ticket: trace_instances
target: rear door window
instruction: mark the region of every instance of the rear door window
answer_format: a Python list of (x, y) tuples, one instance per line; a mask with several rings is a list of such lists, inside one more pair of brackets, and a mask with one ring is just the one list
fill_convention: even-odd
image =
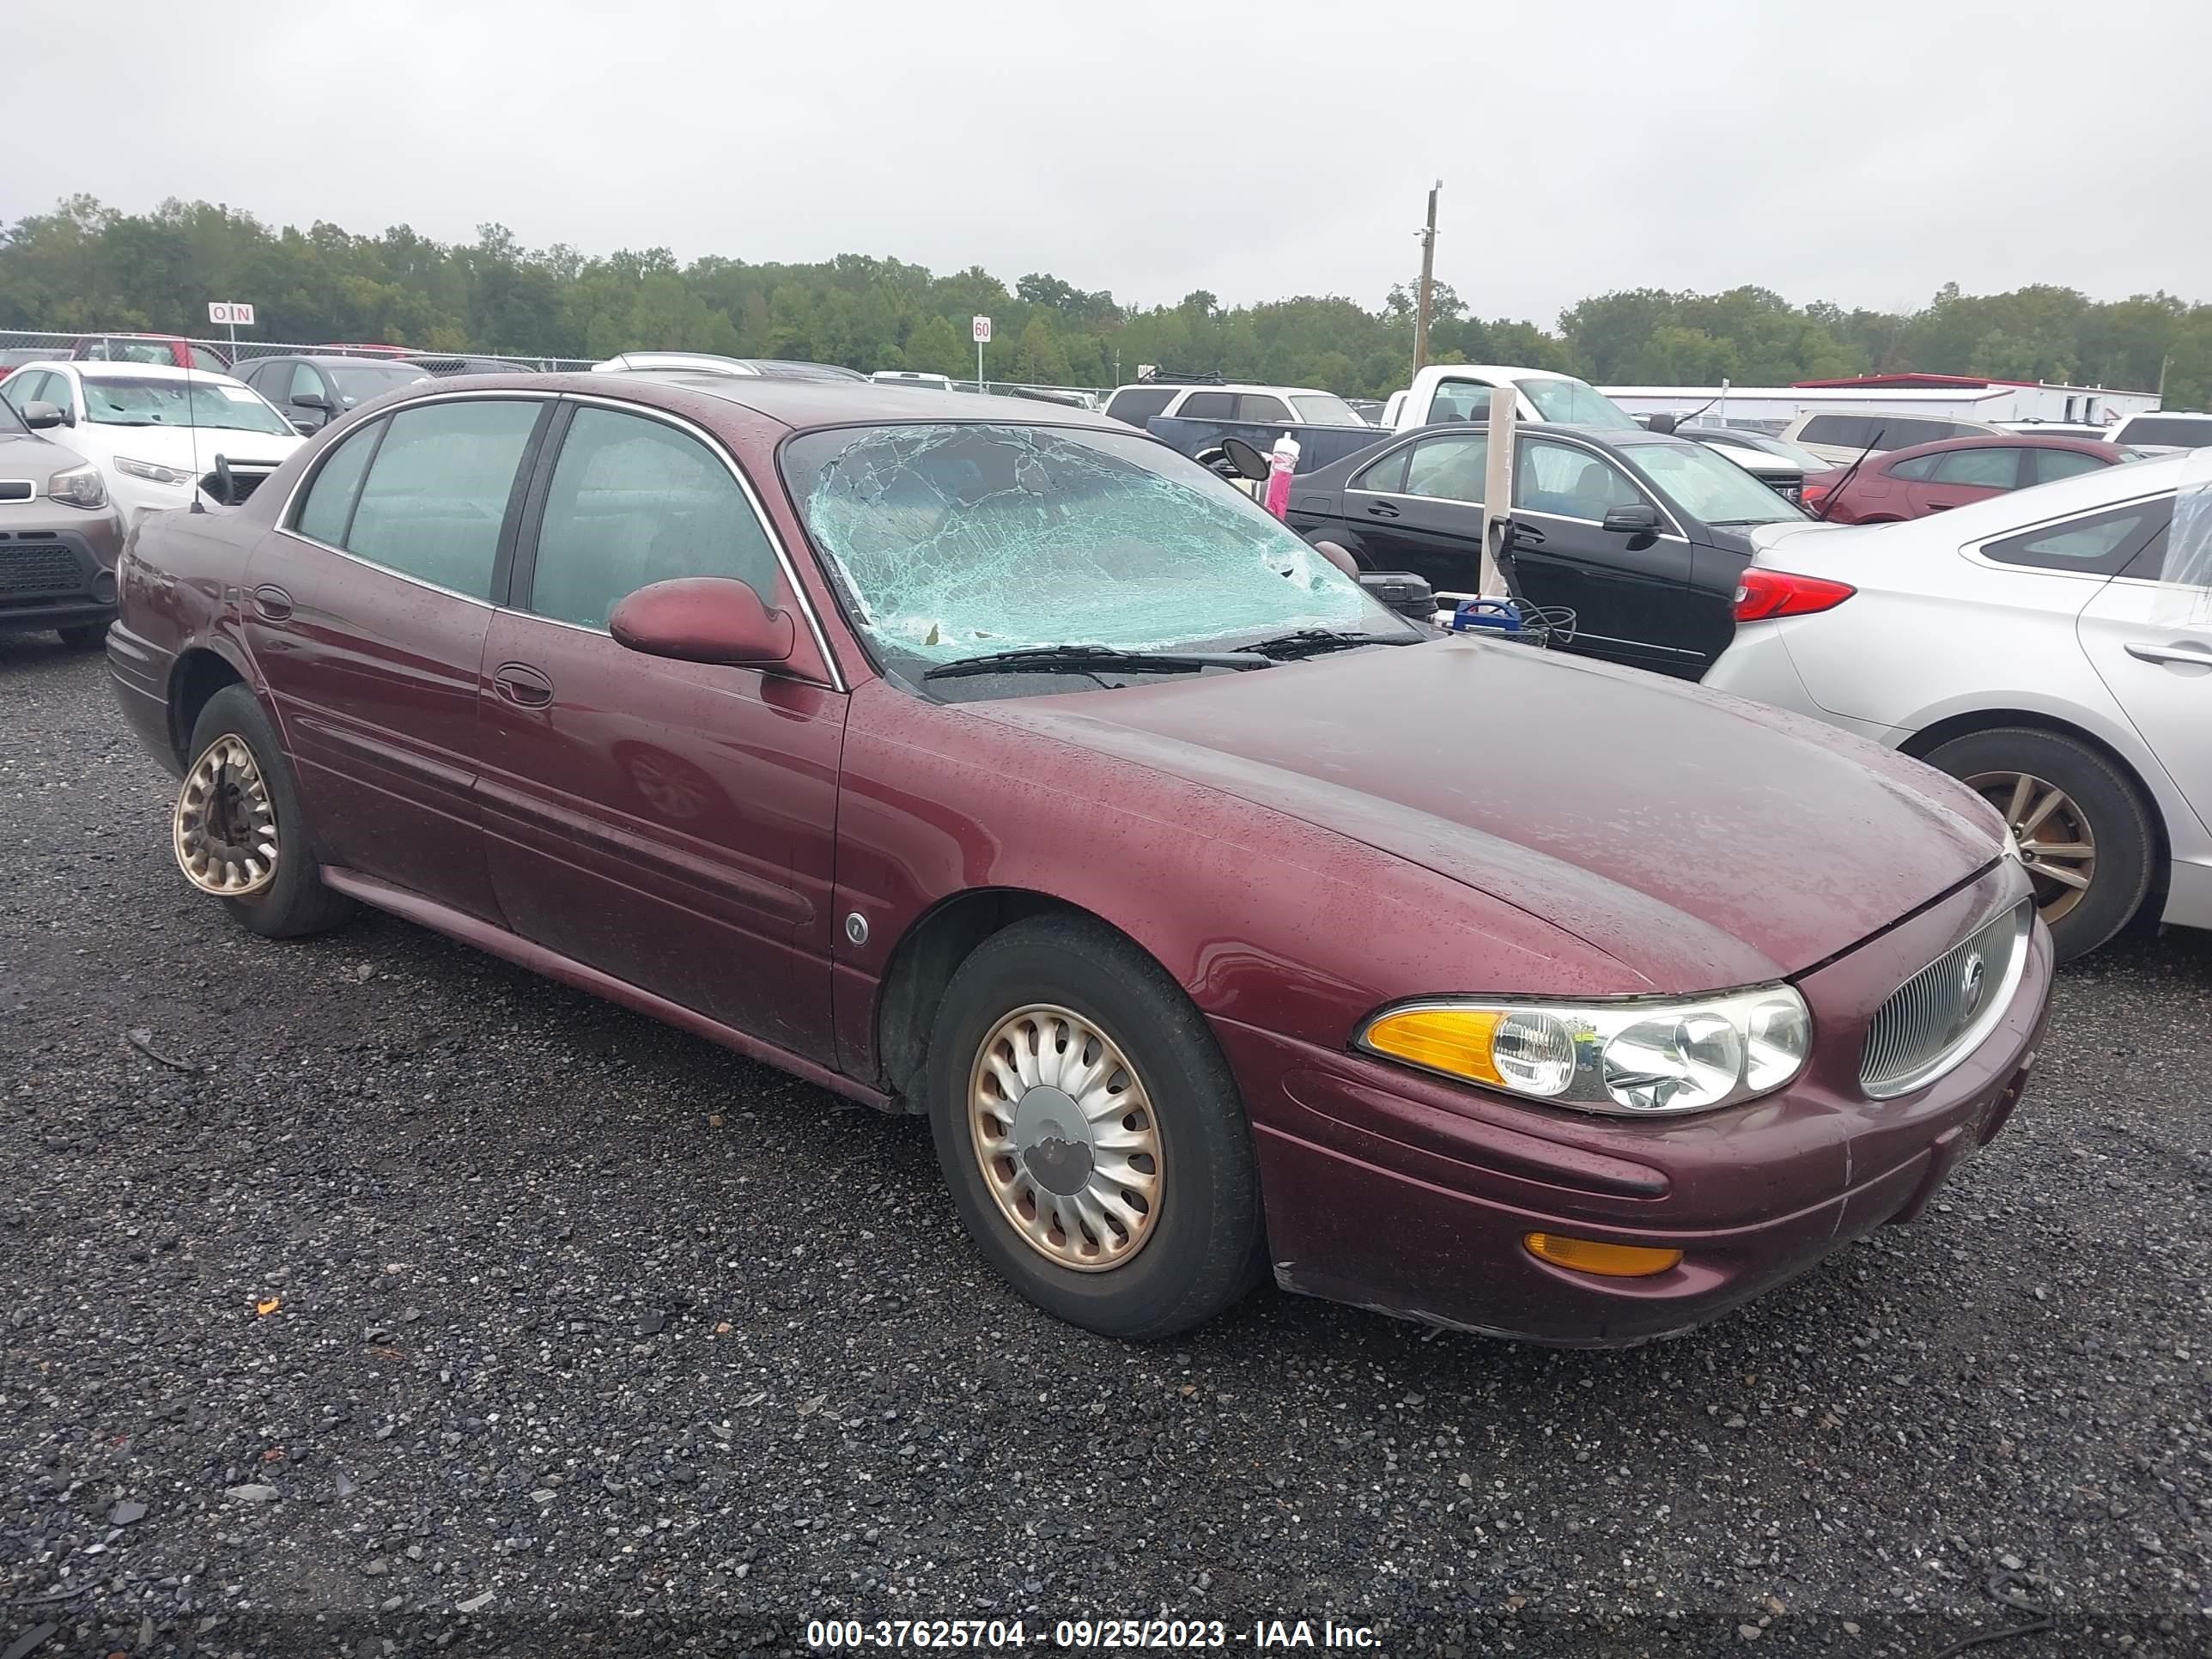
[(343, 547), (362, 478), (375, 452), (386, 422), (377, 421), (356, 429), (337, 445), (316, 471), (294, 519), (294, 527), (299, 534), (332, 547)]
[(1287, 406), (1279, 398), (1268, 394), (1244, 393), (1238, 398), (1238, 418), (1246, 422), (1288, 422), (1293, 419)]
[(1887, 470), (1890, 477), (1911, 482), (1928, 482), (1933, 477), (1936, 466), (1944, 458), (1941, 455), (1923, 455), (1905, 459), (1892, 465)]
[(1413, 495), (1480, 504), (1486, 494), (1487, 459), (1487, 433), (1447, 434), (1422, 441), (1411, 448), (1404, 492)]
[(1425, 424), (1434, 424), (1487, 420), (1493, 387), (1487, 380), (1452, 379), (1441, 382), (1434, 392)]
[(1948, 451), (1938, 456), (1929, 481), (1935, 483), (1956, 486), (2010, 489), (2018, 486), (2021, 450), (2010, 445), (1990, 447)]
[(1194, 392), (1187, 396), (1176, 412), (1180, 418), (1231, 420), (1236, 418), (1236, 395), (1224, 392)]
[(527, 609), (541, 617), (603, 630), (617, 603), (641, 586), (684, 577), (726, 577), (746, 582), (771, 608), (778, 603), (781, 571), (773, 544), (745, 493), (724, 462), (696, 438), (659, 421), (589, 406), (576, 411), (551, 477), (538, 541)]
[(1174, 387), (1139, 387), (1119, 391), (1109, 398), (1103, 413), (1141, 428), (1150, 418), (1162, 414), (1176, 394)]
[(482, 599), (490, 599), (496, 551), (520, 463), (543, 407), (541, 401), (468, 400), (404, 409), (392, 415), (361, 492), (343, 546), (361, 558), (455, 592)]
[[(1802, 442), (1863, 447), (1874, 440), (1875, 423), (1869, 417), (1856, 415), (1822, 414), (1809, 418), (1797, 435)], [(1892, 447), (1905, 447), (1893, 443)]]
[(1346, 489), (1382, 493), (1398, 493), (1403, 490), (1412, 446), (1406, 446), (1380, 458), (1354, 475), (1346, 485)]

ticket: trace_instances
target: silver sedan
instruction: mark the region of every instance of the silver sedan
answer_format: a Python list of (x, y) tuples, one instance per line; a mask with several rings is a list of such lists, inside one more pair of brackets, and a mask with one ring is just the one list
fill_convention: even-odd
[(2063, 960), (2096, 949), (2139, 915), (2212, 928), (2212, 452), (2197, 452), (2110, 468), (1904, 523), (1849, 527), (1796, 523), (1765, 528), (1740, 594), (1735, 639), (1704, 679), (1706, 685), (1792, 709), (1923, 759), (1976, 787), (2009, 823)]

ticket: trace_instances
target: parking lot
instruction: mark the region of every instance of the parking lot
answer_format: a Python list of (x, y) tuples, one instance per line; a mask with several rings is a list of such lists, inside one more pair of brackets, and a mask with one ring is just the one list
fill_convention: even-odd
[(2211, 1134), (2212, 935), (2129, 939), (2063, 975), (2039, 1079), (2010, 1130), (1960, 1175), (1922, 1224), (1887, 1231), (1710, 1330), (1630, 1352), (1553, 1352), (1468, 1339), (1271, 1291), (1171, 1346), (1129, 1347), (1052, 1322), (997, 1280), (958, 1231), (920, 1121), (893, 1121), (386, 917), (288, 946), (252, 939), (179, 879), (167, 845), (170, 785), (120, 726), (97, 657), (0, 635), (0, 835), (14, 878), (0, 891), (0, 1653), (566, 1651), (588, 1647), (802, 1648), (812, 1618), (1022, 1620), (1033, 1645), (1066, 1620), (1221, 1619), (1234, 1648), (1268, 1619), (1370, 1626), (1390, 1653), (1920, 1653), (2026, 1620), (1991, 1585), (2052, 1610), (2061, 1630), (1990, 1650), (2192, 1655), (2212, 1650)]

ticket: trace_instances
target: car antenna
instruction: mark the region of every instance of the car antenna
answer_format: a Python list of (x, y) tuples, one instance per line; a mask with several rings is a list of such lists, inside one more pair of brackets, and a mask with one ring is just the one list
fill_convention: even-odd
[(188, 341), (185, 345), (184, 368), (187, 422), (191, 435), (191, 495), (188, 511), (194, 514), (204, 514), (206, 509), (202, 501), (197, 443), (197, 420), (192, 376), (191, 349)]
[(1886, 433), (1886, 427), (1878, 428), (1866, 447), (1844, 471), (1835, 484), (1826, 491), (1814, 516), (1816, 521), (1826, 521), (1831, 507), (1869, 457), (1880, 444)]

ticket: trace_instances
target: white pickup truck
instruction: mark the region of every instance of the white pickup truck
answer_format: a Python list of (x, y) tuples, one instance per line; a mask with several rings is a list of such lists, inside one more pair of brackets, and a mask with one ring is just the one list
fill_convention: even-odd
[[(1449, 422), (1488, 421), (1493, 389), (1511, 386), (1517, 394), (1517, 419), (1522, 422), (1571, 423), (1599, 429), (1628, 429), (1641, 424), (1595, 387), (1571, 375), (1538, 368), (1496, 365), (1441, 364), (1421, 368), (1408, 388), (1393, 394), (1386, 405), (1382, 424), (1396, 430)], [(1803, 479), (1802, 464), (1752, 448), (1729, 446), (1719, 452), (1778, 491), (1795, 500)]]

